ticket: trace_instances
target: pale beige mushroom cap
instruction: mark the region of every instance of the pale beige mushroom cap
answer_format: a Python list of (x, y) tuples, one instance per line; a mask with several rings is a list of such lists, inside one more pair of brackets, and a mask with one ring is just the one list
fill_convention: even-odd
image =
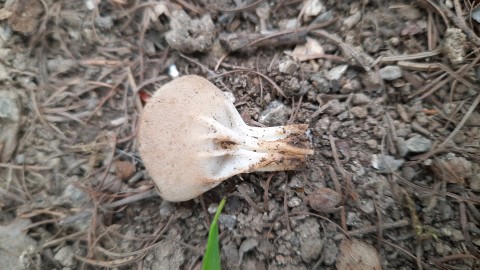
[(249, 127), (243, 121), (233, 105), (218, 88), (207, 80), (197, 76), (184, 76), (169, 82), (156, 91), (145, 107), (140, 120), (138, 138), (140, 154), (149, 174), (155, 182), (162, 197), (170, 201), (184, 201), (197, 197), (235, 174), (260, 170), (266, 171), (294, 169), (305, 162), (305, 154), (313, 154), (312, 150), (304, 149), (303, 145), (292, 145), (292, 134), (296, 136), (305, 132), (306, 125), (296, 125), (284, 127), (262, 128)]

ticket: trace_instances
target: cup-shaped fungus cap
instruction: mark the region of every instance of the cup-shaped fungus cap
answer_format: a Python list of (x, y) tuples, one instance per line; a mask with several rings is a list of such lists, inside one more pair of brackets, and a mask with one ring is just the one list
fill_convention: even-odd
[(155, 92), (146, 105), (140, 119), (138, 134), (139, 151), (147, 170), (154, 181), (162, 197), (169, 201), (185, 201), (196, 197), (213, 188), (226, 179), (236, 174), (257, 171), (270, 171), (293, 170), (300, 168), (305, 162), (307, 155), (314, 154), (305, 133), (307, 128), (305, 124), (263, 128), (247, 126), (234, 106), (221, 90), (207, 80), (198, 76), (184, 76), (169, 82)]

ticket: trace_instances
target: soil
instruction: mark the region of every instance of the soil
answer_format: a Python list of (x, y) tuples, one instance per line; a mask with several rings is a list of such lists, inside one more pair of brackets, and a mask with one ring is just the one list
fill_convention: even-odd
[[(0, 6), (0, 260), (6, 269), (200, 269), (211, 219), (222, 196), (228, 199), (219, 221), (222, 269), (480, 269), (480, 88), (479, 43), (478, 1), (335, 1), (331, 0), (279, 1), (170, 1), (112, 0), (96, 1), (6, 0)], [(189, 74), (203, 76), (234, 97), (236, 107), (249, 126), (272, 126), (304, 123), (309, 125), (308, 136), (315, 152), (300, 171), (238, 174), (197, 199), (175, 204), (161, 199), (138, 154), (136, 138), (138, 118), (151, 93), (173, 78)]]

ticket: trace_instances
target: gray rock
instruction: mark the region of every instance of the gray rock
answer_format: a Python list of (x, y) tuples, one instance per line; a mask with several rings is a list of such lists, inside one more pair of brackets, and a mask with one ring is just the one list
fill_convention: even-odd
[(31, 224), (30, 220), (26, 219), (16, 219), (7, 225), (0, 226), (0, 260), (2, 269), (24, 269), (19, 259), (22, 255), (24, 253), (31, 248), (32, 246), (34, 250), (37, 244), (34, 239), (29, 236), (22, 230)]
[(399, 159), (399, 160), (396, 159), (392, 156), (386, 155), (376, 154), (372, 156), (372, 160), (371, 163), (374, 168), (378, 170), (379, 173), (390, 173), (395, 171), (403, 165), (404, 161), (403, 159)]
[(249, 238), (245, 240), (244, 240), (240, 246), (239, 251), (239, 261), (238, 265), (240, 265), (242, 262), (244, 254), (256, 247), (258, 244), (259, 243), (257, 239), (253, 238)]
[(469, 187), (473, 190), (478, 192), (479, 190), (480, 192), (480, 174), (476, 174), (471, 177), (470, 176), (468, 183), (469, 181)]
[(235, 215), (225, 214), (221, 214), (219, 218), (219, 224), (221, 224), (227, 228), (227, 229), (232, 230), (235, 228), (237, 221), (237, 216)]
[(358, 93), (360, 94), (354, 94), (352, 100), (352, 104), (356, 106), (361, 105), (366, 105), (370, 103), (371, 102), (371, 98), (366, 95), (362, 93)]
[(301, 205), (302, 201), (300, 198), (296, 197), (291, 197), (293, 198), (289, 199), (288, 204), (287, 202), (288, 207), (293, 208), (298, 206)]
[(321, 254), (322, 248), (323, 250), (324, 241), (320, 234), (320, 228), (319, 224), (316, 220), (312, 218), (307, 218), (304, 223), (300, 225), (295, 228), (296, 235), (300, 243), (300, 254), (304, 262), (308, 263), (317, 259)]
[(351, 113), (357, 118), (366, 118), (368, 115), (368, 111), (366, 107), (355, 106), (357, 107), (353, 107), (350, 109), (350, 113)]
[(167, 201), (162, 201), (162, 202), (160, 205), (160, 216), (164, 217), (168, 217), (172, 215), (175, 212), (176, 208), (175, 204), (171, 203)]
[(153, 251), (154, 257), (153, 262), (150, 262), (144, 259), (144, 267), (147, 269), (168, 270), (173, 269), (181, 269), (181, 267), (186, 261), (184, 247), (178, 243), (170, 240), (165, 239), (161, 241), (161, 243), (156, 246)]
[(303, 241), (301, 245), (300, 252), (302, 258), (304, 262), (308, 263), (317, 258), (318, 258), (323, 247), (324, 243), (323, 239), (319, 238), (308, 238)]
[(291, 112), (291, 109), (282, 103), (276, 100), (275, 100), (268, 104), (267, 108), (263, 111), (259, 117), (259, 122), (268, 126), (273, 126), (284, 125), (290, 116)]
[(14, 152), (17, 145), (17, 134), (19, 129), (20, 123), (19, 124), (21, 113), (20, 102), (17, 94), (16, 94), (14, 88), (9, 90), (0, 90), (0, 145), (4, 146), (0, 148), (0, 162), (7, 162), (12, 156)]
[(414, 153), (421, 153), (426, 152), (430, 150), (432, 145), (432, 141), (431, 140), (419, 135), (415, 135), (406, 141), (406, 145), (409, 152)]
[(345, 73), (348, 68), (348, 65), (342, 65), (332, 68), (331, 70), (327, 72), (326, 77), (329, 80), (340, 80), (340, 79)]
[(288, 59), (279, 64), (279, 71), (286, 74), (292, 74), (296, 72), (299, 66), (298, 65), (295, 61)]
[(380, 76), (383, 80), (386, 80), (391, 81), (399, 78), (402, 77), (402, 72), (400, 67), (396, 66), (386, 66), (379, 70)]
[(316, 73), (312, 75), (310, 79), (311, 79), (312, 83), (318, 91), (318, 92), (323, 93), (327, 93), (331, 91), (330, 83), (325, 77), (318, 73)]
[(406, 143), (405, 139), (401, 137), (397, 137), (396, 144), (396, 148), (399, 154), (399, 155), (403, 157), (407, 155), (409, 150), (408, 149), (407, 143)]
[(480, 127), (480, 112), (474, 111), (467, 120), (466, 123), (467, 126), (473, 126)]
[(166, 35), (166, 41), (171, 47), (181, 52), (187, 53), (198, 52), (207, 52), (212, 48), (215, 37), (215, 27), (209, 14), (205, 15), (200, 19), (191, 19), (185, 11), (179, 10), (172, 13), (170, 25), (171, 29)]
[(371, 149), (377, 149), (378, 145), (378, 142), (376, 140), (372, 139), (366, 141), (367, 146)]
[(362, 17), (362, 13), (359, 11), (357, 11), (357, 12), (346, 18), (343, 22), (343, 26), (348, 30), (355, 26), (357, 24), (358, 24)]
[(54, 257), (62, 266), (67, 267), (72, 267), (75, 265), (74, 254), (73, 250), (71, 246), (63, 246), (65, 247), (61, 247), (55, 254)]
[(480, 7), (478, 4), (471, 12), (471, 18), (477, 22), (478, 23), (480, 23)]
[(345, 111), (346, 111), (347, 107), (345, 103), (341, 103), (340, 101), (336, 99), (333, 99), (327, 102), (328, 106), (328, 108), (324, 111), (328, 114), (333, 115), (337, 115)]
[(330, 241), (325, 244), (324, 245), (323, 253), (324, 257), (324, 260), (325, 264), (330, 266), (334, 264), (336, 260), (336, 258), (338, 254), (338, 248), (336, 244), (332, 241)]

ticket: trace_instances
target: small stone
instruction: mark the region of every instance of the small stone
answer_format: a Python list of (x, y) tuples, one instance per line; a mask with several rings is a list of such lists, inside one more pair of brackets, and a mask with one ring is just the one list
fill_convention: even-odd
[(31, 268), (22, 267), (19, 259), (22, 255), (26, 251), (28, 247), (36, 248), (37, 244), (35, 240), (29, 236), (23, 230), (32, 224), (29, 219), (19, 219), (17, 218), (9, 224), (4, 224), (0, 225), (0, 260), (2, 269), (29, 269)]
[(367, 117), (368, 115), (368, 111), (366, 107), (362, 107), (356, 106), (351, 108), (350, 111), (355, 117), (360, 118), (362, 119)]
[(404, 161), (403, 159), (399, 159), (399, 160), (396, 159), (392, 156), (386, 155), (376, 154), (372, 156), (372, 160), (371, 163), (374, 168), (378, 170), (379, 173), (390, 173), (395, 171), (403, 165)]
[(74, 254), (74, 253), (71, 246), (64, 246), (57, 251), (54, 257), (62, 266), (67, 267), (72, 267), (75, 265)]
[(348, 65), (341, 65), (333, 68), (329, 71), (327, 72), (326, 77), (329, 80), (340, 80), (340, 79), (345, 73), (348, 68)]
[(243, 259), (244, 253), (245, 253), (251, 250), (257, 246), (258, 244), (258, 240), (254, 238), (249, 238), (245, 240), (244, 240), (240, 246), (239, 251), (239, 261), (238, 265), (240, 265)]
[(268, 126), (275, 126), (284, 125), (290, 116), (291, 112), (291, 109), (282, 103), (276, 100), (275, 100), (268, 104), (267, 108), (263, 111), (259, 117), (259, 122)]
[(278, 24), (279, 29), (285, 30), (294, 29), (298, 27), (298, 23), (297, 19), (283, 19), (279, 21)]
[(236, 215), (226, 214), (221, 214), (219, 218), (219, 224), (221, 224), (227, 228), (227, 229), (232, 230), (235, 228), (237, 221), (237, 217)]
[(310, 17), (316, 16), (325, 9), (325, 7), (323, 3), (319, 0), (310, 0), (305, 4), (304, 9), (304, 14), (305, 16)]
[(104, 30), (109, 30), (113, 27), (114, 23), (113, 18), (110, 16), (106, 16), (104, 17), (100, 16), (96, 16), (95, 19), (95, 25), (99, 28), (103, 29)]
[(406, 141), (407, 149), (408, 147), (409, 152), (414, 153), (421, 153), (426, 152), (430, 150), (432, 145), (432, 141), (431, 140), (419, 135), (415, 135)]
[(396, 66), (386, 66), (379, 70), (380, 76), (383, 80), (393, 81), (394, 80), (402, 77), (402, 72), (400, 67)]
[(361, 21), (362, 14), (359, 10), (352, 15), (346, 18), (343, 22), (343, 26), (348, 30), (352, 28), (359, 23), (360, 19)]
[(371, 149), (377, 149), (378, 145), (377, 141), (373, 139), (368, 140), (366, 142), (367, 146)]
[(299, 66), (298, 65), (295, 61), (289, 59), (285, 61), (284, 61), (279, 64), (279, 71), (286, 74), (293, 74), (297, 70)]
[(171, 30), (166, 35), (166, 41), (171, 47), (181, 52), (187, 53), (198, 52), (207, 52), (212, 48), (215, 37), (215, 27), (209, 14), (204, 15), (201, 19), (191, 19), (188, 14), (182, 10), (172, 12), (170, 24)]
[(465, 59), (466, 49), (466, 42), (467, 44), (466, 36), (461, 29), (455, 28), (448, 28), (445, 33), (443, 48), (444, 53), (446, 54), (452, 65), (458, 65), (463, 63)]
[(363, 77), (362, 82), (368, 90), (378, 90), (381, 85), (381, 81), (379, 77), (376, 72), (372, 71), (370, 71)]
[(289, 206), (287, 207), (293, 208), (301, 205), (302, 201), (301, 199), (297, 197), (294, 197), (290, 199), (287, 204)]
[(480, 5), (477, 5), (471, 12), (471, 18), (477, 22), (478, 23), (480, 23)]
[(474, 111), (467, 120), (466, 123), (467, 126), (471, 126), (480, 127), (480, 112)]
[(169, 217), (174, 213), (176, 209), (175, 205), (167, 201), (162, 201), (162, 202), (160, 205), (160, 216), (165, 217)]
[(408, 147), (406, 142), (404, 138), (402, 137), (397, 137), (396, 144), (396, 148), (400, 156), (404, 157), (405, 156), (408, 154)]
[(456, 229), (452, 229), (451, 241), (452, 240), (454, 242), (458, 242), (463, 241), (465, 240), (462, 231)]
[(436, 242), (435, 245), (435, 249), (438, 254), (443, 256), (450, 253), (451, 249), (448, 245), (445, 245), (441, 242)]
[(362, 199), (360, 202), (360, 209), (365, 213), (370, 214), (374, 212), (375, 208), (374, 204), (372, 200)]
[(302, 258), (304, 262), (308, 263), (315, 259), (319, 257), (320, 254), (323, 247), (324, 241), (320, 238), (311, 238), (304, 240), (301, 244), (300, 253)]
[(345, 111), (346, 111), (346, 107), (347, 107), (345, 103), (341, 103), (340, 101), (336, 99), (333, 99), (327, 102), (328, 106), (329, 104), (328, 108), (324, 111), (328, 114), (333, 115), (337, 115)]
[(329, 188), (320, 188), (315, 190), (310, 194), (308, 195), (307, 200), (310, 206), (315, 210), (322, 212), (327, 213), (335, 211), (336, 206), (340, 203), (341, 199), (341, 195), (335, 191)]
[(352, 100), (352, 104), (357, 106), (360, 105), (366, 105), (370, 103), (371, 102), (371, 98), (364, 94), (360, 93), (358, 94), (354, 94)]
[(0, 62), (0, 81), (4, 81), (10, 78), (9, 72), (6, 67), (2, 64)]
[(318, 73), (316, 73), (312, 75), (310, 79), (315, 87), (320, 93), (327, 93), (331, 91), (330, 83), (325, 77)]
[(469, 181), (469, 187), (474, 191), (479, 192), (480, 190), (480, 174), (476, 174), (471, 177), (470, 176), (468, 183)]
[(20, 122), (21, 111), (20, 102), (19, 98), (14, 89), (10, 89), (8, 90), (0, 90), (0, 147), (0, 162), (7, 162), (12, 156), (16, 148), (17, 144), (17, 134), (19, 130), (20, 125), (19, 120)]

